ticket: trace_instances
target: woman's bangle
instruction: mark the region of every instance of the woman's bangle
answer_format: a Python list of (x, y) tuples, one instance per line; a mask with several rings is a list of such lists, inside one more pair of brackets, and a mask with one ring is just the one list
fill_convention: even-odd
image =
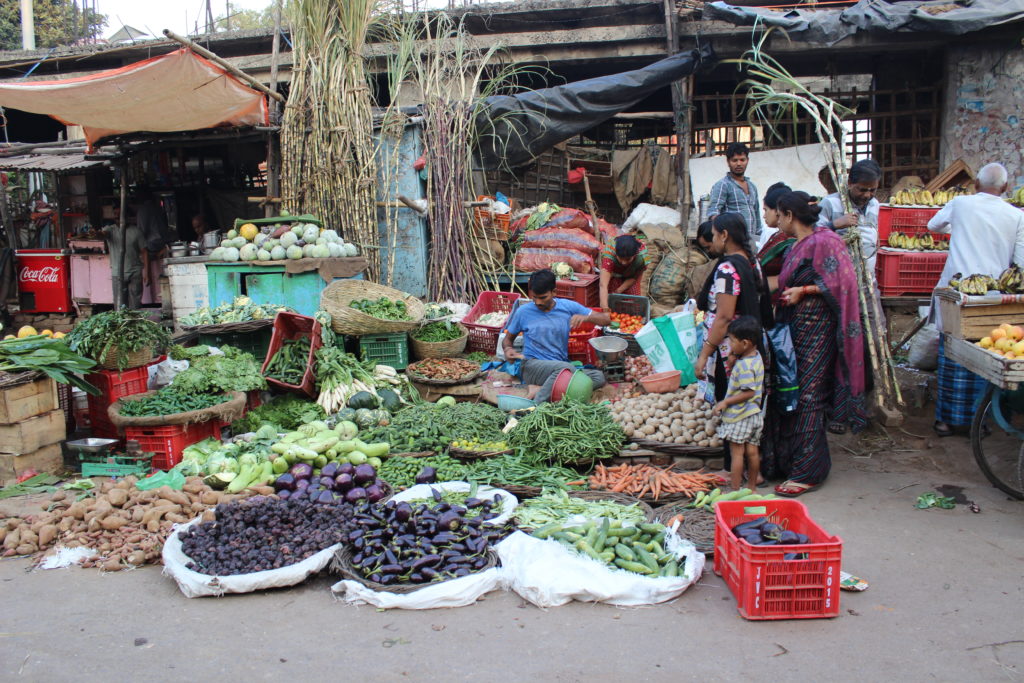
[(707, 340), (705, 340), (704, 343), (704, 345), (708, 346), (713, 349), (717, 348), (716, 347), (716, 345)]

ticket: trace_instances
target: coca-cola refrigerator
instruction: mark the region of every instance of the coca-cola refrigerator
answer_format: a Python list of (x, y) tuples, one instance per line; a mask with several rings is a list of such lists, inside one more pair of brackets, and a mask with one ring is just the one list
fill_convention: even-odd
[(16, 250), (20, 311), (24, 313), (65, 313), (71, 310), (69, 263), (68, 253), (62, 250), (46, 249), (22, 249)]

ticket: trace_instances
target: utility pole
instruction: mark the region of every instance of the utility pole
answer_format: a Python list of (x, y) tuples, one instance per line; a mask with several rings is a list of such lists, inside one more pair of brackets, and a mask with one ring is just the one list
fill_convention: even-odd
[(206, 0), (206, 33), (208, 34), (213, 32), (214, 28), (214, 24), (212, 10), (211, 0)]
[(231, 5), (230, 0), (226, 0), (226, 12), (225, 16), (226, 26), (226, 30), (229, 31), (231, 30)]
[(33, 0), (20, 0), (21, 10), (22, 36), (23, 50), (29, 51), (36, 49), (34, 27)]

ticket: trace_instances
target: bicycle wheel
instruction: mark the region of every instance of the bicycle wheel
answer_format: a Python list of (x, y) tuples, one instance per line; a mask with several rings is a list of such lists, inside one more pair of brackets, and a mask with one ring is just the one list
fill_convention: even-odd
[(1024, 500), (1024, 391), (1004, 392), (989, 384), (974, 417), (971, 429), (971, 440), (974, 456), (980, 469), (993, 485), (1016, 499)]

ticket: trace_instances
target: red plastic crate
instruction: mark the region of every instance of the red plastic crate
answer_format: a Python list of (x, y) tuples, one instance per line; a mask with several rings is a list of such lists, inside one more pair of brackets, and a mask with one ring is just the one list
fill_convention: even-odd
[(927, 229), (928, 221), (941, 209), (937, 208), (914, 208), (883, 205), (879, 207), (878, 230), (879, 245), (887, 245), (888, 235), (894, 231), (909, 235), (915, 235), (929, 233), (936, 239), (948, 239), (948, 235), (932, 232)]
[(163, 361), (162, 357), (147, 365), (122, 371), (112, 370), (102, 370), (85, 375), (86, 380), (101, 390), (99, 395), (87, 395), (91, 433), (95, 438), (119, 438), (118, 431), (110, 420), (108, 414), (108, 407), (121, 398), (147, 391), (149, 365)]
[[(488, 232), (497, 239), (503, 241), (509, 239), (511, 213), (499, 214), (498, 213), (492, 214), (488, 209), (479, 207), (474, 207), (474, 213), (475, 225), (487, 234)], [(477, 201), (483, 201), (488, 199), (495, 200), (494, 196), (478, 195)]]
[(474, 322), (481, 316), (495, 312), (511, 313), (516, 301), (522, 298), (519, 293), (485, 291), (480, 293), (477, 302), (461, 322), (467, 328), (469, 335), (467, 343), (466, 352), (472, 352), (477, 351), (493, 355), (496, 351), (498, 339), (503, 326), (480, 325)]
[(285, 341), (304, 337), (310, 337), (311, 343), (307, 366), (302, 383), (298, 385), (292, 385), (267, 377), (268, 384), (285, 390), (303, 393), (313, 398), (317, 396), (314, 371), (315, 365), (315, 352), (322, 346), (321, 329), (320, 323), (311, 317), (282, 311), (275, 316), (271, 340), (261, 371), (265, 375), (268, 366), (272, 358), (283, 345)]
[[(842, 552), (842, 539), (828, 534), (811, 518), (804, 504), (791, 500), (767, 500), (755, 502), (720, 502), (716, 506), (714, 571), (723, 577), (736, 599), (740, 616), (753, 620), (836, 617), (840, 608), (840, 575)], [(735, 536), (731, 530), (737, 524), (765, 516), (791, 531), (807, 535), (811, 543), (800, 545), (753, 546)], [(786, 553), (804, 553), (808, 559), (783, 560)]]
[(876, 276), (881, 296), (893, 296), (931, 294), (941, 276), (948, 254), (947, 252), (916, 252), (894, 251), (882, 248), (877, 252), (876, 263)]
[(577, 280), (557, 279), (555, 289), (555, 297), (570, 299), (585, 306), (593, 308), (600, 305), (599, 275), (591, 274), (576, 274)]
[(137, 441), (142, 451), (154, 454), (153, 469), (167, 470), (181, 462), (183, 449), (206, 438), (219, 436), (220, 422), (213, 420), (208, 422), (185, 425), (171, 425), (155, 427), (126, 427), (124, 439)]
[[(601, 335), (601, 330), (591, 323), (583, 323), (579, 328), (570, 331), (568, 346), (569, 362), (579, 361), (586, 365), (596, 365), (596, 352), (588, 341)], [(601, 309), (593, 308), (595, 312)]]

